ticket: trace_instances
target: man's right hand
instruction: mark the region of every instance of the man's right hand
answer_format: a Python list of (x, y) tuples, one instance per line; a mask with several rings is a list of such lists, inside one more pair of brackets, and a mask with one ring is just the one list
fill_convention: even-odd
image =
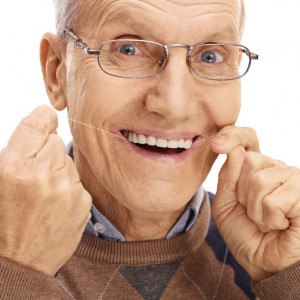
[(72, 159), (65, 154), (65, 146), (62, 140), (56, 135), (57, 121), (56, 113), (49, 107), (41, 106), (35, 110), (19, 124), (8, 143), (7, 147), (0, 152), (0, 256), (40, 271), (48, 275), (54, 275), (66, 262), (72, 256), (78, 245), (86, 225), (90, 218), (91, 197), (83, 187)]

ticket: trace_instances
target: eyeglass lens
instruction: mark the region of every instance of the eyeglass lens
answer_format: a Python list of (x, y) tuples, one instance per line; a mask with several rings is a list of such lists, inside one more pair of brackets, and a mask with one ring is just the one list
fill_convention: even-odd
[[(98, 58), (99, 64), (103, 71), (111, 75), (130, 78), (131, 77), (146, 77), (151, 76), (159, 72), (163, 67), (167, 57), (167, 53), (164, 46), (153, 42), (134, 40), (118, 40), (105, 42), (100, 48), (100, 54)], [(222, 80), (237, 78), (243, 76), (248, 70), (250, 61), (248, 49), (242, 46), (229, 44), (204, 44), (193, 47), (188, 59), (190, 65), (192, 69), (198, 76), (209, 79)]]

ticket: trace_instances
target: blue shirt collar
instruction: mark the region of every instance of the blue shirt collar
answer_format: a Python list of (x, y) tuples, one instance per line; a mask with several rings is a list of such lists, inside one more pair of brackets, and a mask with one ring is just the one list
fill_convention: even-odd
[[(86, 227), (85, 232), (92, 235), (99, 237), (106, 240), (121, 242), (125, 241), (124, 237), (112, 223), (93, 205), (91, 211), (92, 216), (89, 222)], [(169, 232), (166, 237), (166, 239), (170, 239), (182, 233), (189, 231), (190, 229), (196, 221), (204, 198), (204, 189), (201, 187), (193, 197), (180, 217), (176, 223)]]

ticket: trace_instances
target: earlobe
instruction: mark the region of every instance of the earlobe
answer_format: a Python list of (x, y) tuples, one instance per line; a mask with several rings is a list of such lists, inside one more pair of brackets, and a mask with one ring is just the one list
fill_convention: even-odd
[(65, 66), (63, 60), (65, 53), (65, 44), (55, 35), (50, 33), (46, 33), (43, 37), (41, 41), (40, 48), (40, 59), (46, 91), (49, 99), (53, 107), (57, 110), (63, 110), (67, 105), (66, 97), (65, 92), (65, 80), (66, 82), (65, 73)]

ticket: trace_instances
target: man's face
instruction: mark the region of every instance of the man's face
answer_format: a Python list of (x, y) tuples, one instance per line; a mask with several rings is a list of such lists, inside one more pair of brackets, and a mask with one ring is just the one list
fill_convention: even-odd
[[(98, 190), (103, 192), (107, 197), (111, 196), (118, 204), (142, 214), (179, 211), (183, 208), (204, 181), (216, 157), (210, 150), (208, 141), (204, 139), (216, 134), (219, 129), (236, 121), (240, 107), (240, 80), (216, 82), (199, 78), (189, 69), (186, 59), (187, 50), (183, 48), (173, 48), (166, 66), (157, 76), (144, 79), (128, 79), (113, 77), (104, 73), (98, 66), (97, 60), (94, 56), (86, 55), (72, 43), (68, 43), (66, 66), (67, 74), (67, 85), (66, 90), (70, 118), (88, 125), (71, 122), (71, 127), (74, 139), (75, 160), (83, 182), (96, 199)], [(221, 0), (217, 3), (213, 0), (135, 0), (99, 0), (81, 1), (82, 22), (74, 30), (92, 49), (97, 49), (103, 41), (122, 38), (130, 38), (156, 41), (163, 44), (178, 43), (193, 45), (209, 42), (239, 42), (240, 4), (235, 0)], [(156, 140), (193, 141), (191, 148), (187, 150), (164, 148), (134, 144), (127, 139), (129, 134), (141, 135), (141, 138), (150, 136)]]

